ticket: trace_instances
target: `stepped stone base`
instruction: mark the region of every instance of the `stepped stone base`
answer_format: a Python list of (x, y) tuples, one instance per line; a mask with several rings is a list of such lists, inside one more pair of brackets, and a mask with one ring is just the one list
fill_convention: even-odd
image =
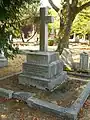
[(20, 74), (19, 77), (19, 84), (30, 86), (34, 86), (40, 89), (44, 90), (48, 90), (52, 91), (56, 88), (61, 84), (64, 82), (65, 82), (65, 81), (67, 78), (67, 74), (64, 70), (61, 74), (49, 79), (37, 77), (35, 76), (25, 75), (27, 74), (23, 75), (25, 74)]
[(0, 67), (4, 67), (8, 65), (8, 60), (4, 58), (0, 58)]
[(27, 62), (25, 63), (23, 63), (23, 70), (22, 74), (19, 75), (19, 84), (30, 86), (34, 86), (40, 89), (46, 90), (47, 89), (51, 91), (52, 91), (56, 88), (67, 79), (67, 73), (63, 71), (63, 60), (62, 62), (59, 58), (59, 54), (56, 52), (43, 52), (39, 51), (37, 52), (29, 52), (27, 55)]

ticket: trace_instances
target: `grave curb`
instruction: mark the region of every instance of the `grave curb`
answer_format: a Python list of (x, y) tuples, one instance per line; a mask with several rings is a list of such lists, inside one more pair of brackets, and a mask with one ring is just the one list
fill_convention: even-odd
[(74, 72), (67, 72), (67, 75), (73, 75), (81, 77), (83, 77), (88, 78), (86, 77), (90, 78), (90, 73), (89, 75), (87, 74), (81, 73), (81, 74), (77, 72), (76, 73)]
[[(88, 97), (90, 93), (90, 83), (89, 81), (86, 85), (86, 86), (82, 92), (79, 96), (74, 103), (75, 104), (72, 104), (70, 108), (67, 108), (59, 106), (53, 103), (47, 102), (49, 101), (44, 101), (34, 97), (34, 94), (33, 94), (29, 92), (15, 92), (11, 90), (3, 89), (5, 88), (0, 88), (0, 92), (3, 93), (2, 95), (1, 93), (2, 97), (4, 97), (8, 99), (15, 98), (21, 100), (22, 100), (27, 103), (28, 106), (32, 108), (33, 107), (38, 108), (45, 112), (50, 112), (55, 114), (60, 117), (63, 117), (67, 120), (77, 120), (77, 116), (81, 108)], [(24, 93), (24, 97), (23, 95)], [(5, 93), (5, 96), (4, 94)]]
[(18, 75), (23, 72), (17, 72), (12, 74), (11, 74), (4, 77), (0, 77), (0, 81), (3, 80), (7, 79), (14, 76)]
[(15, 91), (4, 89), (5, 88), (0, 88), (0, 96), (6, 98), (7, 99), (11, 99), (14, 92)]
[(77, 116), (77, 113), (73, 110), (71, 108), (67, 108), (56, 105), (56, 104), (45, 101), (32, 97), (31, 97), (29, 98), (28, 98), (26, 102), (29, 107), (33, 108), (34, 107), (38, 109), (40, 109), (45, 112), (53, 113), (60, 117), (63, 117), (67, 120), (76, 120)]

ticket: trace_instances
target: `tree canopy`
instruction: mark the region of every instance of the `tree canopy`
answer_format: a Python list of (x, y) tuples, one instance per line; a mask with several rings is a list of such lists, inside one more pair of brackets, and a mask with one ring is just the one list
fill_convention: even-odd
[(63, 49), (63, 48), (68, 47), (69, 47), (69, 38), (71, 30), (71, 29), (73, 22), (77, 15), (79, 13), (83, 10), (89, 7), (90, 5), (90, 0), (63, 0), (61, 1), (61, 5), (62, 7), (60, 9), (55, 6), (52, 0), (49, 0), (49, 2), (54, 10), (59, 13), (60, 17), (59, 15), (60, 19), (60, 30), (58, 36), (59, 34), (58, 41), (58, 45), (57, 52), (58, 50), (60, 54), (62, 53)]

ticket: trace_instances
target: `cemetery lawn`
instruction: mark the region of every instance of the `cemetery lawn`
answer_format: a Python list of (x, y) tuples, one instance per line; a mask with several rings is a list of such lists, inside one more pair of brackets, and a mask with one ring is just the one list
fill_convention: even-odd
[(22, 71), (22, 63), (25, 61), (26, 57), (25, 55), (19, 55), (21, 54), (17, 55), (12, 61), (12, 59), (8, 59), (8, 66), (4, 67), (5, 68), (0, 68), (0, 78), (4, 76), (11, 75), (14, 73), (16, 73)]

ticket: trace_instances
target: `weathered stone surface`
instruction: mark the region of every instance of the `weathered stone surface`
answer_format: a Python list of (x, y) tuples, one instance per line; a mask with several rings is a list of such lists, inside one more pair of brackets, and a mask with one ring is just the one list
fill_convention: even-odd
[(67, 80), (67, 74), (64, 70), (62, 73), (56, 76), (54, 77), (56, 78), (52, 78), (50, 83), (48, 83), (48, 89), (52, 91), (58, 87), (59, 85), (60, 87), (60, 83), (61, 84)]
[(62, 72), (62, 73), (58, 75), (48, 79), (41, 77), (32, 76), (28, 75), (24, 74), (26, 75), (22, 74), (20, 74), (19, 77), (19, 84), (21, 84), (29, 86), (32, 85), (30, 86), (35, 86), (40, 89), (47, 90), (45, 89), (51, 90), (51, 91), (62, 83), (67, 79), (67, 73), (66, 72)]
[(47, 101), (43, 101), (39, 99), (35, 98), (31, 97), (33, 98), (28, 98), (28, 100), (26, 101), (28, 105), (28, 106), (41, 109), (42, 111), (54, 113), (57, 115), (61, 116), (65, 118), (65, 120), (76, 120), (77, 116), (77, 114), (71, 109), (62, 107), (55, 104), (51, 103)]
[[(43, 7), (45, 8), (40, 8), (40, 51), (27, 52), (27, 63), (24, 63), (23, 66), (23, 72), (19, 77), (19, 82), (20, 84), (36, 86), (38, 88), (42, 89), (46, 89), (46, 88), (51, 90), (52, 89), (57, 85), (61, 83), (61, 81), (64, 81), (64, 78), (66, 78), (66, 73), (62, 74), (60, 73), (63, 73), (63, 62), (61, 65), (61, 62), (59, 60), (59, 53), (57, 52), (52, 52), (48, 51), (48, 23), (50, 22), (54, 22), (51, 20), (53, 20), (51, 16), (48, 16), (48, 8)], [(64, 76), (65, 74), (65, 77)]]
[(55, 61), (58, 60), (59, 60), (59, 53), (57, 52), (46, 52), (37, 51), (33, 52), (28, 52), (27, 55), (27, 62), (29, 63), (42, 64), (50, 64), (50, 63)]
[(84, 70), (89, 70), (89, 63), (90, 65), (89, 61), (90, 63), (89, 56), (87, 53), (84, 52), (80, 54), (80, 70), (81, 68), (84, 72)]
[(0, 67), (4, 67), (8, 65), (8, 60), (5, 58), (4, 53), (1, 49), (0, 51)]
[(72, 111), (73, 110), (78, 114), (81, 108), (86, 100), (90, 94), (90, 83), (89, 81), (87, 85), (86, 85), (84, 90), (83, 91), (74, 103), (71, 107)]
[(23, 73), (29, 74), (34, 76), (34, 75), (39, 77), (50, 78), (51, 78), (56, 75), (61, 73), (63, 70), (63, 62), (59, 60), (58, 60), (56, 61), (55, 61), (48, 65), (44, 64), (39, 64), (25, 63), (23, 65)]
[(8, 60), (5, 58), (0, 58), (0, 67), (4, 67), (8, 65)]
[(13, 98), (14, 98), (25, 101), (33, 95), (29, 92), (14, 92), (13, 94)]
[(12, 95), (14, 91), (5, 89), (4, 88), (0, 88), (0, 96), (6, 98), (10, 98), (8, 99), (12, 98)]
[(65, 47), (61, 55), (61, 58), (66, 66), (70, 66), (72, 69), (73, 65), (73, 61), (72, 54), (70, 50), (66, 48)]

